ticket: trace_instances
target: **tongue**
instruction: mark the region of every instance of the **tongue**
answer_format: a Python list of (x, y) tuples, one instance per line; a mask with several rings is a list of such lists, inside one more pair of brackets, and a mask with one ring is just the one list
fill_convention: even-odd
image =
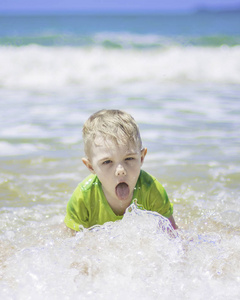
[(123, 200), (127, 199), (127, 198), (129, 194), (129, 186), (125, 183), (121, 183), (117, 185), (116, 188), (116, 193), (117, 197), (121, 200)]

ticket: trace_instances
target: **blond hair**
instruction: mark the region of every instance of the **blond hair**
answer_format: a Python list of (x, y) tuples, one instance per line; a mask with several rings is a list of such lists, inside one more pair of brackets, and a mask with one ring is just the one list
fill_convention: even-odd
[(129, 114), (123, 111), (119, 110), (100, 110), (89, 117), (89, 118), (84, 124), (82, 132), (83, 134), (84, 148), (86, 155), (89, 155), (90, 148), (92, 143), (96, 143), (96, 137), (103, 139), (103, 141), (109, 140), (114, 142), (117, 145), (133, 143), (141, 150), (142, 146), (142, 143), (138, 126), (133, 117)]

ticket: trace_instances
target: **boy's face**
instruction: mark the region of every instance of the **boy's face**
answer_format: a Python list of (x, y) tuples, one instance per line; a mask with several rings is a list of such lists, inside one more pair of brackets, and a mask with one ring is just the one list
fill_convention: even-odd
[(111, 141), (104, 141), (102, 140), (97, 142), (97, 146), (95, 143), (92, 144), (89, 159), (83, 159), (84, 164), (88, 167), (91, 172), (97, 175), (102, 185), (103, 191), (108, 202), (116, 214), (117, 209), (121, 210), (121, 206), (125, 210), (131, 203), (134, 188), (138, 179), (143, 161), (147, 152), (146, 148), (140, 151), (138, 146), (132, 144), (124, 145), (118, 145)]

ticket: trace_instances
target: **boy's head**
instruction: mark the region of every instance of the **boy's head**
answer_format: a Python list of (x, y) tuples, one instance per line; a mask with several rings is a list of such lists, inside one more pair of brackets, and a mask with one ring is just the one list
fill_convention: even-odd
[(83, 130), (84, 149), (86, 154), (89, 159), (91, 155), (91, 146), (93, 143), (96, 145), (103, 142), (112, 142), (116, 145), (126, 145), (130, 144), (135, 145), (138, 149), (140, 151), (142, 147), (142, 143), (138, 126), (132, 116), (129, 114), (120, 110), (101, 110), (91, 115), (84, 125)]
[(146, 148), (142, 149), (142, 143), (138, 127), (134, 119), (127, 113), (117, 110), (101, 110), (90, 117), (86, 122), (83, 128), (83, 135), (85, 150), (87, 157), (82, 159), (83, 162), (92, 173), (96, 175), (101, 183), (103, 192), (108, 202), (115, 213), (119, 214), (123, 214), (125, 210), (130, 204), (133, 196), (133, 192), (136, 185), (145, 156), (147, 152)]

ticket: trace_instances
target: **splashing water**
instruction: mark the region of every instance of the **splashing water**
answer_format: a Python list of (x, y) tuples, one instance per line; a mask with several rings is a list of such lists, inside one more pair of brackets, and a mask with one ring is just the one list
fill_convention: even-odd
[[(239, 257), (235, 257), (236, 253), (226, 252), (226, 241), (223, 242), (221, 234), (212, 233), (195, 235), (184, 231), (174, 231), (167, 219), (156, 213), (138, 209), (137, 204), (132, 204), (125, 213), (123, 220), (94, 227), (80, 231), (76, 236), (70, 237), (55, 227), (49, 225), (45, 228), (36, 226), (29, 246), (20, 247), (21, 239), (27, 236), (27, 227), (17, 238), (9, 233), (5, 238), (5, 258), (1, 260), (1, 270), (0, 293), (1, 299), (14, 299), (17, 294), (17, 299), (68, 299), (73, 297), (77, 299), (161, 299), (165, 297), (172, 299), (185, 299), (189, 297), (196, 299), (203, 299), (211, 295), (219, 295), (218, 299), (222, 299), (226, 293), (231, 291), (232, 296), (237, 295), (238, 290), (233, 280), (240, 280), (237, 276), (239, 264)], [(233, 237), (227, 243), (239, 242), (239, 238)], [(223, 283), (229, 286), (221, 293)]]

